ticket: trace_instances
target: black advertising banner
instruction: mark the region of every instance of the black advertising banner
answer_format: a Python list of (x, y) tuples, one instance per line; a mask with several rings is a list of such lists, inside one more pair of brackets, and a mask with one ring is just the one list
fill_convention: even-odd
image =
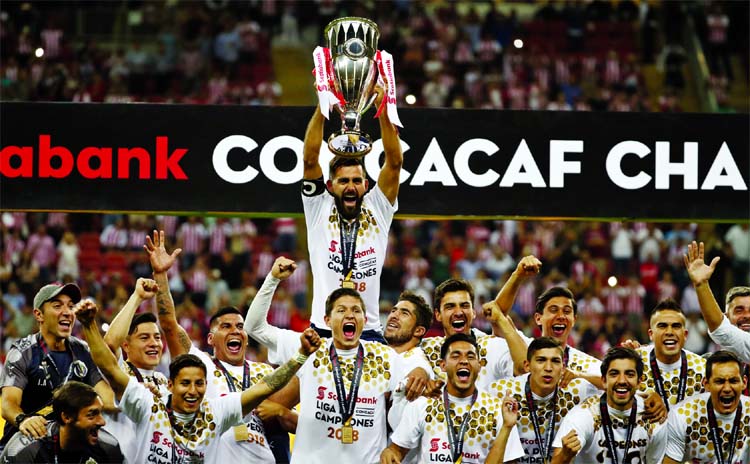
[[(556, 112), (423, 109), (400, 108), (402, 142), (405, 151), (399, 198), (399, 215), (416, 217), (559, 218), (675, 220), (746, 222), (750, 219), (749, 115)], [(0, 107), (0, 208), (7, 210), (123, 211), (271, 216), (301, 214), (299, 183), (302, 175), (302, 138), (313, 108), (126, 104), (2, 103)], [(378, 140), (365, 162), (369, 175), (376, 180), (383, 147)], [(363, 129), (378, 138), (379, 129), (372, 110), (363, 117)], [(326, 136), (341, 126), (336, 119), (326, 124)], [(332, 155), (323, 147), (320, 163), (325, 166)]]

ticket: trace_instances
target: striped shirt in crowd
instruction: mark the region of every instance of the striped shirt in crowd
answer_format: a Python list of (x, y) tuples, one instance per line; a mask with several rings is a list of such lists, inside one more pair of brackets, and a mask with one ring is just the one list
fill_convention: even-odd
[[(123, 228), (119, 228), (113, 224), (106, 226), (100, 236), (100, 242), (103, 247), (108, 248), (114, 248), (123, 249), (127, 247), (129, 239), (127, 230)], [(141, 237), (141, 241), (145, 240), (145, 237)]]
[(32, 260), (41, 267), (44, 268), (51, 266), (55, 259), (56, 255), (56, 249), (53, 238), (48, 235), (41, 236), (36, 233), (29, 237), (26, 249), (31, 255)]
[(197, 254), (202, 251), (204, 240), (207, 235), (207, 232), (203, 224), (198, 222), (193, 223), (188, 222), (181, 224), (178, 234), (178, 240), (180, 241), (183, 252), (190, 254)]
[(221, 255), (227, 248), (227, 236), (231, 234), (232, 230), (232, 226), (228, 222), (219, 221), (210, 225), (209, 230), (209, 252), (213, 255)]

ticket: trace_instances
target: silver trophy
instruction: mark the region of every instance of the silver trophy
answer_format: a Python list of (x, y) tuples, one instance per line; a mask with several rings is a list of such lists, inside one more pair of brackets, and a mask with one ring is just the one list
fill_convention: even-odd
[(356, 158), (364, 156), (372, 150), (372, 137), (360, 130), (360, 119), (373, 103), (376, 97), (374, 90), (378, 74), (375, 58), (379, 36), (379, 29), (374, 22), (364, 18), (354, 17), (345, 17), (331, 21), (324, 30), (324, 36), (331, 54), (331, 65), (335, 90), (345, 99), (345, 105), (334, 105), (341, 115), (342, 123), (342, 130), (332, 134), (328, 140), (329, 149), (337, 156)]

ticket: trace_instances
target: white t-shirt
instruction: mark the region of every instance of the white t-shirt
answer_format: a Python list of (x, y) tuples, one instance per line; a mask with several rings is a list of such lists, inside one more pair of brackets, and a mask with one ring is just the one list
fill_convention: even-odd
[(725, 349), (735, 353), (743, 362), (750, 363), (750, 333), (746, 332), (731, 324), (728, 318), (725, 316), (722, 322), (717, 329), (709, 334), (713, 341), (721, 346)]
[[(117, 438), (122, 452), (129, 463), (133, 463), (146, 462), (148, 450), (142, 443), (135, 440), (134, 430), (136, 430), (136, 426), (130, 418), (124, 413), (105, 414), (106, 424), (104, 429)], [(158, 399), (162, 402), (166, 402), (170, 393), (167, 387), (167, 379), (161, 372), (137, 368), (145, 382), (149, 382), (157, 386), (162, 396)], [(137, 380), (130, 366), (120, 357), (119, 362), (120, 368), (132, 378)]]
[[(708, 427), (707, 402), (710, 397), (710, 393), (703, 393), (687, 399), (670, 410), (667, 423), (667, 434), (666, 455), (679, 462), (710, 463), (717, 462), (711, 437)], [(750, 462), (750, 397), (741, 396), (742, 414), (733, 460), (730, 464), (745, 464)], [(724, 447), (729, 444), (735, 414), (726, 415), (716, 414), (717, 422), (722, 431), (721, 437)], [(724, 448), (724, 459), (728, 458), (728, 449)]]
[[(705, 371), (706, 360), (700, 356), (687, 350), (685, 350), (688, 365), (685, 394), (683, 400), (689, 397), (704, 392), (702, 382)], [(669, 396), (669, 406), (670, 408), (676, 404), (678, 395), (681, 367), (681, 360), (671, 364), (664, 364), (657, 360), (657, 364), (660, 370), (664, 387)], [(641, 382), (639, 390), (643, 392), (651, 392), (655, 390), (655, 382), (650, 363), (650, 354), (654, 348), (653, 344), (639, 347), (636, 351), (641, 355), (644, 365), (644, 375), (645, 379)]]
[[(364, 351), (364, 365), (352, 421), (353, 433), (353, 444), (341, 443), (342, 429), (342, 420), (329, 352), (332, 340), (324, 338), (321, 346), (306, 362), (297, 373), (300, 383), (300, 407), (297, 430), (291, 464), (330, 464), (331, 458), (343, 463), (371, 464), (379, 463), (379, 454), (387, 445), (386, 422), (386, 393), (394, 391), (412, 367), (404, 365), (406, 361), (388, 346), (375, 342), (361, 341)], [(280, 330), (277, 342), (277, 352), (272, 353), (280, 359), (290, 359), (299, 348), (300, 343), (299, 334), (288, 330)], [(350, 390), (354, 371), (357, 349), (337, 351), (347, 394)]]
[[(666, 442), (666, 428), (660, 424), (649, 423), (643, 416), (644, 407), (641, 398), (636, 396), (638, 406), (636, 424), (633, 430), (627, 460), (623, 456), (627, 434), (627, 425), (630, 415), (630, 408), (626, 411), (621, 411), (608, 407), (609, 412), (613, 425), (613, 434), (617, 442), (614, 447), (617, 453), (618, 462), (625, 464), (633, 462), (650, 463), (661, 463)], [(602, 425), (600, 409), (600, 396), (596, 395), (588, 398), (574, 408), (564, 417), (553, 442), (553, 448), (562, 448), (562, 437), (566, 436), (571, 430), (576, 430), (582, 448), (576, 457), (576, 462), (585, 463), (607, 463), (612, 462), (606, 443), (605, 433)]]
[[(246, 439), (241, 441), (235, 435), (235, 429), (230, 429), (221, 436), (221, 445), (218, 450), (217, 462), (227, 463), (234, 462), (238, 459), (250, 458), (253, 463), (275, 464), (275, 459), (267, 438), (262, 420), (252, 411), (242, 419), (247, 429)], [(194, 354), (202, 360), (207, 370), (207, 383), (206, 398), (213, 398), (222, 397), (231, 393), (224, 373), (218, 369), (211, 356), (195, 347), (191, 347), (190, 354)], [(265, 376), (274, 371), (270, 365), (246, 360), (249, 370), (249, 384), (254, 385)], [(244, 366), (236, 366), (220, 361), (233, 379), (235, 392), (241, 392), (244, 373)]]
[[(451, 451), (444, 403), (442, 398), (430, 398), (420, 397), (405, 408), (401, 422), (390, 438), (393, 443), (407, 449), (419, 448), (418, 463), (451, 462)], [(460, 427), (463, 414), (469, 411), (469, 424), (465, 431), (462, 458), (462, 464), (483, 464), (502, 424), (502, 400), (480, 390), (475, 403), (471, 406), (471, 397), (463, 398), (449, 397), (454, 427)], [(505, 452), (505, 462), (521, 458), (524, 453), (515, 426), (508, 440)]]
[[(513, 377), (513, 363), (507, 343), (503, 338), (493, 336), (474, 330), (479, 350), (479, 357), (481, 368), (475, 384), (481, 390), (485, 390), (496, 380)], [(445, 338), (444, 336), (424, 338), (420, 345), (432, 367), (435, 377), (445, 380), (447, 376), (440, 366), (441, 359), (440, 354)]]
[[(519, 404), (519, 419), (517, 425), (518, 432), (525, 455), (518, 460), (522, 463), (536, 463), (541, 455), (540, 447), (530, 417), (530, 410), (525, 393), (525, 386), (530, 374), (525, 374), (514, 378), (501, 380), (493, 383), (487, 391), (492, 396), (502, 398), (508, 390)], [(559, 388), (558, 392), (555, 425), (555, 429), (559, 428), (563, 418), (577, 405), (587, 398), (602, 393), (596, 387), (584, 379), (575, 378), (564, 388)], [(537, 410), (540, 432), (542, 439), (547, 440), (548, 428), (552, 414), (553, 404), (552, 400), (554, 393), (542, 398), (532, 392)], [(545, 442), (545, 448), (549, 445)], [(554, 431), (551, 438), (554, 438)]]
[(135, 423), (134, 440), (146, 449), (144, 463), (169, 464), (176, 463), (180, 464), (217, 462), (216, 458), (220, 444), (219, 436), (231, 427), (240, 423), (242, 412), (240, 393), (233, 393), (220, 398), (204, 399), (194, 421), (195, 429), (191, 434), (185, 437), (173, 430), (165, 404), (158, 400), (148, 389), (131, 378), (120, 401), (120, 405), (124, 413)]
[[(385, 260), (389, 230), (393, 216), (398, 207), (396, 202), (393, 206), (376, 184), (364, 197), (359, 218), (359, 227), (355, 250), (354, 267), (352, 279), (356, 284), (356, 289), (364, 300), (367, 319), (365, 330), (376, 330), (382, 332), (379, 317), (379, 304), (381, 271)], [(313, 279), (313, 296), (311, 322), (320, 328), (328, 328), (324, 321), (325, 311), (325, 300), (332, 291), (340, 287), (343, 279), (342, 270), (341, 235), (339, 227), (339, 219), (333, 196), (326, 192), (313, 196), (306, 196), (303, 192), (302, 199), (307, 229), (308, 248)]]

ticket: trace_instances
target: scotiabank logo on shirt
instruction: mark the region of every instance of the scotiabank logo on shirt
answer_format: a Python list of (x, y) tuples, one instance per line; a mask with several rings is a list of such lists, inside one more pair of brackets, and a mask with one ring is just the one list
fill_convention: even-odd
[[(204, 457), (204, 452), (194, 453), (179, 446), (173, 446), (170, 437), (161, 432), (155, 431), (151, 437), (149, 453), (146, 460), (150, 463), (161, 464), (187, 463), (196, 460), (203, 463)], [(173, 459), (171, 453), (176, 453)]]
[[(333, 391), (324, 386), (320, 386), (317, 391), (316, 404), (315, 419), (328, 423), (338, 425), (342, 423), (341, 413), (339, 412), (338, 395)], [(351, 420), (351, 425), (356, 428), (369, 428), (374, 426), (374, 416), (378, 401), (377, 397), (358, 396), (356, 400), (356, 405), (354, 415)]]
[[(378, 267), (375, 247), (371, 246), (362, 250), (356, 250), (354, 258), (354, 267), (351, 278), (356, 283), (356, 290), (362, 292), (366, 290), (367, 284), (363, 280), (368, 278), (377, 276), (378, 272)], [(341, 276), (343, 271), (341, 246), (337, 240), (331, 240), (328, 249), (329, 254), (327, 268)]]

